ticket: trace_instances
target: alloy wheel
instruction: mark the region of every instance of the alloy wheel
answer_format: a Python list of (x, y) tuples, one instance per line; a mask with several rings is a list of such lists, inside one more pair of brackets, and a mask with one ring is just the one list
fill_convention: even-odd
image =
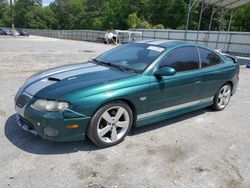
[(230, 99), (231, 93), (231, 89), (229, 85), (224, 85), (221, 89), (219, 93), (217, 101), (218, 105), (221, 109), (226, 107), (226, 106), (228, 103)]
[(108, 143), (112, 143), (117, 141), (121, 139), (126, 133), (129, 127), (130, 123), (130, 117), (128, 111), (124, 108), (120, 106), (114, 106), (105, 111), (100, 117), (98, 121), (97, 130), (97, 134), (100, 140), (101, 139), (103, 142)]

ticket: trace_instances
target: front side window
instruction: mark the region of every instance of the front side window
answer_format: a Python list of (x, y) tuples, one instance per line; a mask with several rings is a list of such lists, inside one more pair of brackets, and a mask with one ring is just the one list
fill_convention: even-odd
[(199, 50), (201, 62), (201, 67), (203, 68), (208, 67), (219, 64), (221, 61), (220, 57), (216, 54), (208, 50), (202, 48), (198, 48)]
[(95, 59), (102, 62), (109, 63), (111, 66), (114, 65), (133, 70), (137, 72), (143, 72), (146, 68), (149, 65), (166, 49), (163, 47), (140, 43), (132, 43), (128, 44), (125, 44), (115, 48), (109, 51), (104, 53)]
[(199, 68), (199, 62), (198, 53), (196, 47), (181, 47), (176, 49), (175, 49), (168, 53), (164, 59), (163, 57), (163, 59), (159, 66), (162, 67), (171, 67), (175, 69), (177, 73), (178, 72), (179, 72), (197, 69)]

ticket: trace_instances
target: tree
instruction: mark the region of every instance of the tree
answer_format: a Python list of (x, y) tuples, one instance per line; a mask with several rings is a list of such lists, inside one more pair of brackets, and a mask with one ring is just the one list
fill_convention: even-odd
[(7, 2), (7, 0), (0, 0), (0, 27), (4, 27), (9, 26), (10, 28), (11, 24), (11, 19), (10, 8)]
[(93, 31), (94, 30), (102, 30), (103, 28), (103, 20), (100, 18), (94, 18), (92, 26)]
[(16, 27), (27, 27), (28, 23), (26, 21), (25, 16), (29, 11), (33, 7), (38, 6), (42, 6), (42, 0), (17, 0), (14, 7), (14, 11), (15, 15), (14, 18)]
[(135, 12), (131, 14), (129, 14), (128, 19), (128, 27), (134, 29), (138, 27), (140, 25), (141, 21), (139, 17), (138, 17), (136, 12)]
[(152, 28), (152, 24), (148, 23), (150, 22), (144, 21), (142, 22), (141, 22), (139, 27), (142, 28), (147, 29), (151, 29)]
[(53, 28), (54, 24), (55, 26), (56, 20), (54, 14), (54, 12), (48, 7), (32, 7), (27, 13), (25, 16), (25, 19), (27, 23), (27, 27), (29, 28), (44, 29), (48, 29)]
[(153, 25), (153, 29), (165, 29), (164, 25), (162, 24), (158, 24), (154, 26)]
[(115, 28), (123, 29), (127, 29), (128, 27), (127, 19), (129, 14), (129, 9), (130, 3), (129, 5), (128, 1), (120, 0), (110, 0), (105, 2), (103, 6), (103, 12), (102, 16), (104, 21), (103, 20), (104, 29), (117, 29)]
[[(185, 29), (185, 25), (189, 0), (55, 0), (47, 7), (42, 7), (42, 0), (14, 0), (14, 18), (16, 27), (25, 28), (25, 27), (32, 28), (66, 29), (89, 29), (104, 30), (108, 29), (149, 28), (160, 28)], [(232, 20), (232, 30), (237, 31), (250, 31), (250, 5), (236, 9)], [(0, 0), (0, 27), (11, 27), (11, 22), (9, 0)], [(189, 29), (197, 29), (198, 25), (201, 2), (197, 1), (193, 7), (190, 16)], [(209, 23), (212, 10), (212, 6), (207, 6), (202, 16), (202, 21), (200, 26), (200, 30), (207, 30), (209, 26)], [(218, 30), (220, 23), (220, 11), (218, 10), (214, 15), (212, 27), (211, 30)], [(222, 30), (227, 28), (230, 15), (230, 10), (224, 16)]]
[(85, 10), (84, 8), (83, 1), (81, 0), (56, 0), (52, 3), (51, 3), (49, 7), (51, 8), (55, 15), (58, 24), (57, 29), (80, 29), (84, 26), (82, 21), (85, 20), (84, 15)]
[(232, 26), (232, 30), (237, 31), (250, 31), (250, 5), (244, 7), (242, 7), (236, 10), (236, 11), (233, 17)]
[(103, 16), (103, 8), (105, 1), (103, 0), (86, 0), (83, 2), (85, 9), (85, 10), (82, 16), (82, 22), (84, 26), (85, 29), (94, 29), (103, 30), (104, 28), (103, 20), (104, 21), (102, 14)]

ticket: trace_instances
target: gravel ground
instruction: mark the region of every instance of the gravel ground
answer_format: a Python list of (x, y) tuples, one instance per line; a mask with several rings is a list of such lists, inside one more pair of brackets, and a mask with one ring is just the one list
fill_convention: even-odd
[(61, 143), (50, 142), (26, 133), (17, 126), (14, 116), (15, 111), (13, 100), (15, 94), (28, 76), (38, 71), (63, 64), (83, 62), (113, 47), (101, 44), (32, 36), (27, 38), (0, 37), (0, 124), (0, 187), (91, 187), (104, 187), (108, 188), (121, 187), (137, 188), (146, 187), (190, 187), (194, 188), (209, 187), (233, 188), (235, 187), (246, 188), (250, 187), (250, 73), (250, 69), (241, 67), (239, 86), (236, 95), (232, 97), (230, 104), (224, 111), (214, 112), (207, 108), (190, 113), (159, 123), (135, 130), (119, 145), (105, 149), (99, 149), (89, 141)]

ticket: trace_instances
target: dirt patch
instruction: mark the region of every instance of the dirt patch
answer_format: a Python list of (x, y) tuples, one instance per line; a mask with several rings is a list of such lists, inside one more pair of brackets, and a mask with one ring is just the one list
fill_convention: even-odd
[(98, 174), (99, 173), (95, 171), (91, 168), (87, 166), (83, 166), (83, 164), (78, 162), (76, 162), (72, 164), (71, 167), (75, 172), (78, 178), (78, 179), (83, 180), (85, 180), (89, 178), (89, 177), (96, 178)]
[(0, 110), (0, 116), (5, 116), (6, 114), (4, 110)]
[(95, 154), (95, 159), (99, 162), (104, 162), (108, 160), (108, 158), (104, 155), (100, 154), (96, 153), (98, 154)]
[(235, 173), (237, 176), (239, 180), (239, 182), (245, 181), (244, 180), (244, 179), (240, 172), (239, 168), (227, 159), (226, 158), (223, 154), (222, 159), (227, 166), (228, 166), (231, 171), (235, 172)]
[(210, 170), (201, 166), (196, 167), (194, 168), (197, 173), (209, 172)]

